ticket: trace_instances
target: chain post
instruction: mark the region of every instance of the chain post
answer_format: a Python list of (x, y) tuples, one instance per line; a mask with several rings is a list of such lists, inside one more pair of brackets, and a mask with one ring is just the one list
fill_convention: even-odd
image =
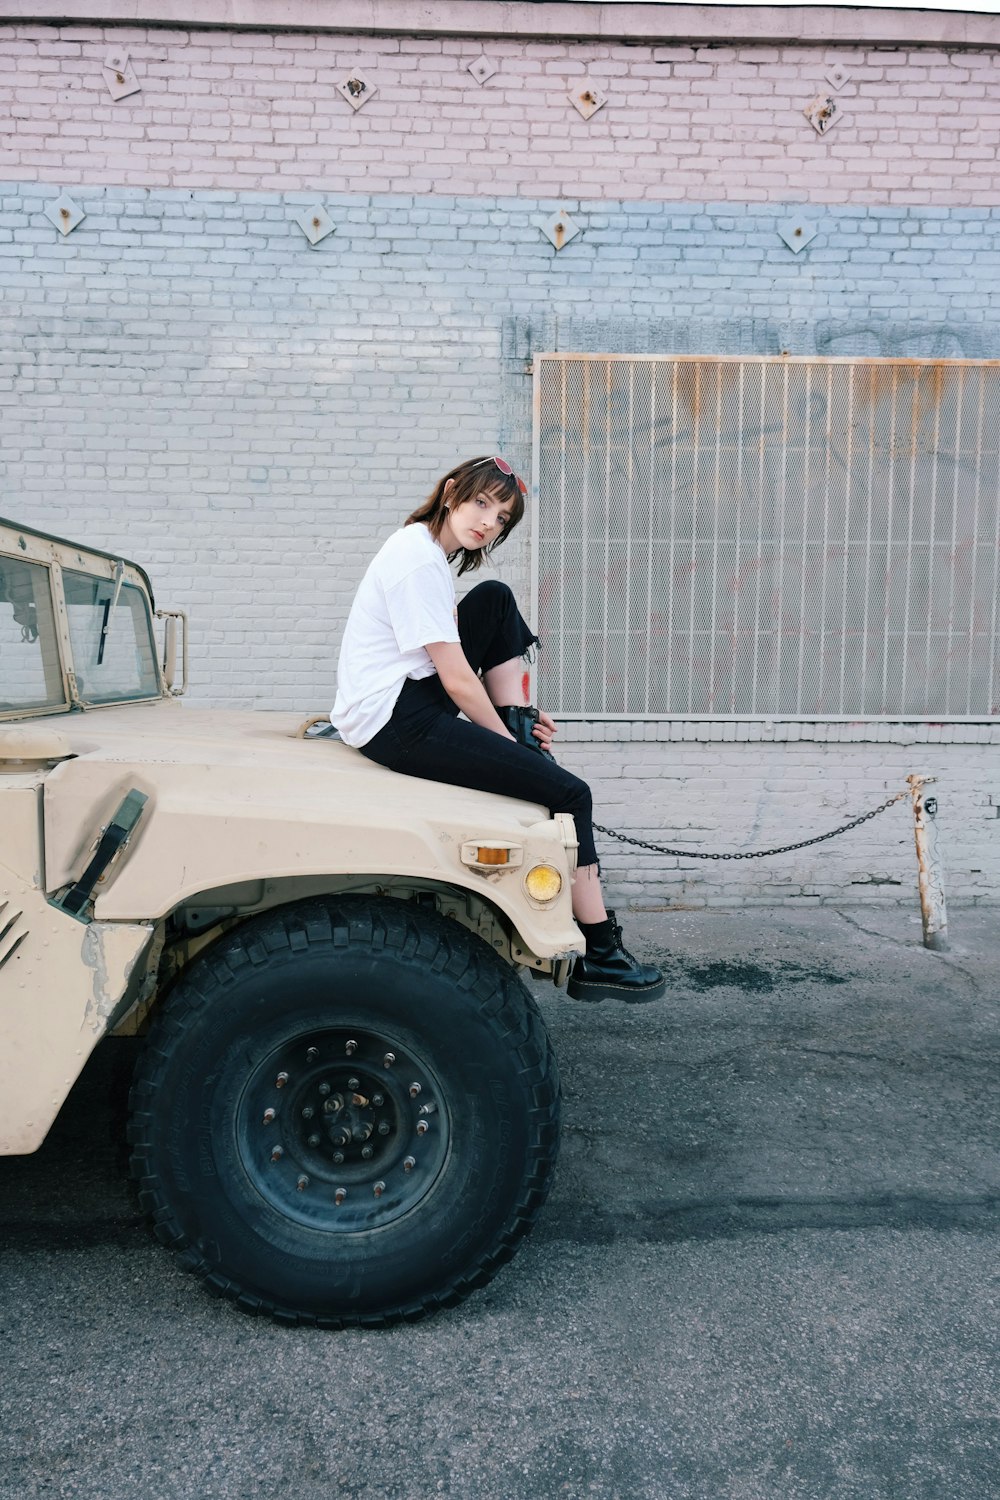
[(925, 948), (944, 953), (949, 950), (944, 883), (936, 820), (937, 798), (924, 795), (924, 788), (937, 781), (936, 777), (912, 774), (907, 777), (913, 805), (915, 841), (918, 866), (918, 881), (923, 929), (923, 941)]

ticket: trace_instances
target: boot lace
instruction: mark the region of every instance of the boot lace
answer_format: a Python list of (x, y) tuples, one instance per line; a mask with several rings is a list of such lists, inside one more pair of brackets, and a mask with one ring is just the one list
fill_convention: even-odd
[(638, 961), (632, 953), (625, 948), (623, 940), (623, 933), (621, 925), (613, 918), (611, 926), (615, 944), (629, 961), (633, 964), (638, 964)]

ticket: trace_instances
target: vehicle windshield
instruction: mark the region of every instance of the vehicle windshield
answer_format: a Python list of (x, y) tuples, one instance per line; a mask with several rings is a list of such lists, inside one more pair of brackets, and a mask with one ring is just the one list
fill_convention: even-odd
[(0, 715), (68, 707), (60, 665), (51, 598), (49, 568), (40, 564), (0, 556)]
[(64, 570), (63, 581), (76, 682), (81, 699), (91, 705), (160, 695), (152, 623), (145, 594), (133, 585), (121, 583), (115, 604), (116, 581)]

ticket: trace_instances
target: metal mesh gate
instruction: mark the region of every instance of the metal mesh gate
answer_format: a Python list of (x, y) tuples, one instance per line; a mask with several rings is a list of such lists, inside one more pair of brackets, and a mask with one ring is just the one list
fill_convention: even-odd
[(1000, 546), (1000, 362), (547, 355), (535, 357), (534, 473), (537, 487), (532, 558), (541, 702), (565, 716), (632, 717), (986, 718), (1000, 713), (1000, 616), (997, 611)]

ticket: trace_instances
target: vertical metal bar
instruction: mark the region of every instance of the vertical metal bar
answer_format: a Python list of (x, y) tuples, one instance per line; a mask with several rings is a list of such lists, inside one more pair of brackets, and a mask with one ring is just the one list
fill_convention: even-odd
[(646, 629), (646, 642), (644, 688), (644, 711), (648, 713), (651, 709), (652, 607), (653, 564), (654, 546), (653, 540), (656, 520), (656, 386), (658, 366), (655, 362), (650, 362), (651, 385), (650, 398), (650, 477), (649, 518), (647, 552)]
[(927, 617), (925, 643), (924, 686), (924, 710), (928, 710), (930, 706), (930, 670), (933, 614), (936, 532), (937, 490), (943, 374), (939, 365), (933, 371), (935, 390), (935, 413), (930, 510)]
[(591, 420), (590, 375), (591, 361), (583, 361), (583, 405), (582, 422), (583, 494), (581, 498), (581, 620), (580, 655), (580, 712), (585, 715), (587, 711), (587, 672), (589, 649), (589, 555), (588, 537), (590, 488), (590, 428)]
[(758, 712), (758, 692), (760, 645), (760, 616), (761, 582), (763, 563), (763, 503), (764, 487), (765, 425), (766, 365), (761, 363), (760, 400), (760, 420), (758, 426), (758, 478), (755, 589), (753, 644), (753, 659), (750, 712)]
[(956, 403), (956, 421), (954, 451), (954, 474), (952, 490), (952, 512), (949, 583), (948, 620), (945, 648), (945, 678), (944, 709), (945, 715), (951, 713), (951, 667), (953, 650), (955, 591), (957, 568), (957, 538), (959, 495), (959, 477), (961, 472), (962, 456), (961, 450), (964, 398), (964, 366), (959, 365), (957, 370), (958, 384)]
[(789, 367), (786, 362), (783, 366), (781, 478), (779, 488), (779, 511), (776, 602), (776, 647), (774, 663), (774, 713), (779, 714), (782, 709), (780, 698), (781, 692), (781, 671), (785, 534), (785, 512), (787, 493), (787, 470), (789, 443), (788, 418), (788, 395)]
[(907, 676), (908, 666), (913, 544), (916, 492), (916, 466), (919, 430), (919, 413), (920, 367), (914, 365), (911, 403), (910, 462), (905, 569), (903, 632), (903, 646), (899, 711), (906, 713)]
[(560, 518), (559, 545), (561, 564), (559, 572), (561, 581), (559, 606), (560, 616), (559, 654), (558, 658), (559, 688), (558, 698), (560, 711), (564, 709), (565, 686), (565, 640), (566, 636), (565, 621), (568, 574), (566, 547), (566, 445), (568, 429), (567, 422), (567, 361), (562, 359), (559, 363), (560, 375), (561, 439), (560, 446)]
[[(537, 636), (540, 619), (540, 565), (539, 556), (542, 526), (540, 501), (541, 403), (542, 360), (537, 356), (533, 362), (532, 379), (532, 455), (530, 541), (530, 588), (531, 629)], [(563, 632), (560, 627), (560, 647)], [(531, 701), (538, 701), (533, 693)]]
[(695, 593), (696, 589), (697, 566), (698, 496), (700, 446), (701, 384), (702, 364), (700, 360), (694, 364), (695, 381), (693, 423), (692, 470), (690, 499), (691, 553), (687, 624), (688, 630), (687, 709), (690, 714), (693, 710)]
[(936, 819), (937, 798), (924, 796), (924, 787), (937, 778), (912, 774), (906, 778), (910, 786), (914, 817), (915, 842), (918, 866), (918, 886), (920, 898), (924, 946), (935, 951), (948, 951), (947, 918), (943, 870)]
[(1000, 599), (1000, 440), (997, 442), (997, 477), (993, 491), (995, 512), (992, 585), (990, 595), (989, 663), (987, 681), (988, 702), (986, 706), (991, 713), (1000, 696), (1000, 687), (996, 682), (998, 635), (998, 603)]
[(668, 557), (669, 561), (668, 575), (669, 583), (667, 614), (667, 689), (666, 700), (668, 713), (672, 711), (673, 624), (676, 502), (677, 446), (678, 362), (674, 361), (672, 367), (672, 405), (671, 428), (672, 434), (671, 459), (670, 522)]
[(876, 421), (877, 366), (871, 365), (869, 369), (869, 415), (865, 551), (861, 642), (860, 711), (863, 715), (866, 711), (867, 695), (867, 672), (869, 648), (868, 635), (870, 608), (873, 492)]
[(735, 506), (736, 512), (733, 599), (733, 647), (730, 686), (730, 712), (736, 714), (737, 691), (740, 586), (742, 533), (742, 499), (744, 436), (744, 388), (745, 366), (740, 362), (738, 378), (738, 409), (736, 451)]
[(853, 443), (854, 376), (855, 366), (848, 366), (848, 409), (845, 496), (844, 551), (841, 591), (841, 641), (837, 712), (843, 715), (846, 711), (844, 704), (847, 649), (847, 595), (850, 553)]
[(707, 707), (710, 712), (714, 709), (716, 698), (716, 640), (718, 625), (718, 561), (720, 518), (720, 479), (721, 463), (722, 363), (717, 363), (716, 368), (717, 386), (716, 399), (713, 534), (712, 544), (710, 630), (709, 683)]
[(634, 481), (634, 383), (635, 361), (631, 359), (629, 366), (628, 457), (628, 484), (626, 504), (625, 546), (624, 645), (623, 711), (627, 712), (633, 711), (629, 693), (629, 674), (631, 651), (631, 626), (630, 605), (632, 530), (632, 505)]
[(799, 638), (796, 693), (794, 713), (799, 714), (803, 712), (803, 691), (804, 657), (806, 637), (806, 612), (805, 607), (809, 536), (811, 517), (810, 490), (812, 371), (813, 367), (811, 363), (806, 366), (805, 415), (805, 425), (803, 439), (803, 476), (802, 539), (798, 626)]
[(823, 507), (823, 553), (822, 560), (819, 646), (819, 671), (817, 701), (817, 710), (822, 712), (825, 687), (825, 651), (827, 580), (830, 569), (829, 546), (829, 519), (832, 441), (833, 365), (827, 365), (826, 425)]
[(605, 454), (604, 495), (604, 561), (602, 587), (603, 606), (602, 615), (602, 656), (601, 713), (608, 713), (607, 694), (608, 668), (608, 629), (610, 582), (610, 512), (612, 415), (611, 410), (612, 376), (612, 359), (607, 359), (606, 364)]
[(975, 625), (979, 553), (979, 534), (982, 452), (984, 417), (984, 391), (986, 370), (981, 366), (978, 371), (979, 378), (975, 448), (975, 470), (973, 508), (972, 567), (971, 571), (965, 704), (965, 715), (972, 715), (972, 680), (975, 649)]
[(888, 692), (888, 648), (890, 628), (890, 608), (893, 571), (893, 522), (895, 467), (896, 428), (899, 367), (893, 364), (892, 371), (888, 475), (885, 580), (883, 616), (882, 667), (879, 700), (882, 714), (890, 712), (887, 700)]

